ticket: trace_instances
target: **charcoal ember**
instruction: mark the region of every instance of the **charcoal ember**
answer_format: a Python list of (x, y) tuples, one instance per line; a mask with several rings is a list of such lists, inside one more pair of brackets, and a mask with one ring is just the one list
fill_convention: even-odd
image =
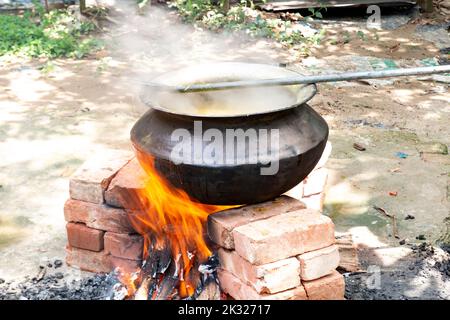
[(53, 264), (55, 268), (59, 268), (60, 267), (63, 265), (63, 261), (59, 259), (56, 259)]
[(153, 279), (159, 273), (164, 274), (169, 267), (172, 259), (172, 256), (170, 250), (170, 246), (164, 246), (164, 249), (157, 249), (151, 244), (148, 246), (150, 247), (148, 256), (145, 260), (143, 264), (142, 270), (145, 275), (150, 275)]
[(39, 270), (37, 275), (32, 279), (36, 282), (38, 282), (42, 280), (45, 276), (47, 271), (45, 266), (39, 266)]
[(201, 274), (210, 274), (214, 273), (219, 265), (219, 260), (217, 255), (216, 253), (212, 255), (211, 255), (206, 262), (199, 265), (198, 270)]
[(163, 276), (157, 287), (157, 288), (152, 298), (154, 300), (171, 300), (177, 293), (176, 288), (178, 284), (179, 279), (171, 276)]
[(160, 280), (153, 298), (155, 300), (169, 300), (175, 297), (177, 293), (176, 289), (179, 281), (179, 276), (178, 271), (179, 267), (175, 261), (171, 261), (170, 266), (165, 274), (161, 274)]

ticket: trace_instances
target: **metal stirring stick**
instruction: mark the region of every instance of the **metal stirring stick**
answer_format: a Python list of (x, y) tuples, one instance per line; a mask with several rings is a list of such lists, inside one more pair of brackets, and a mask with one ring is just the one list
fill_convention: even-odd
[(271, 79), (253, 80), (243, 80), (226, 82), (208, 83), (195, 84), (184, 86), (166, 86), (162, 84), (152, 83), (143, 83), (146, 85), (156, 88), (160, 87), (162, 90), (176, 91), (184, 93), (194, 92), (215, 91), (220, 90), (235, 89), (255, 87), (281, 86), (316, 83), (325, 82), (348, 81), (354, 80), (371, 79), (405, 76), (409, 76), (426, 75), (442, 73), (450, 73), (450, 65), (442, 65), (440, 66), (435, 66), (411, 68), (405, 68), (388, 70), (353, 72), (348, 72), (333, 74), (318, 75)]

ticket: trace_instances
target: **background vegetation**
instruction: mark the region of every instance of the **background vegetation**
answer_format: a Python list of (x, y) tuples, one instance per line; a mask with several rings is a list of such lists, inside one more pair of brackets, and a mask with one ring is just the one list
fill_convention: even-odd
[(309, 16), (303, 17), (298, 13), (289, 15), (289, 18), (283, 19), (275, 15), (270, 16), (262, 11), (256, 10), (252, 1), (242, 0), (231, 5), (229, 0), (221, 0), (218, 2), (212, 2), (215, 0), (173, 0), (169, 6), (176, 9), (185, 21), (196, 24), (213, 31), (224, 31), (228, 32), (241, 31), (253, 37), (264, 37), (273, 39), (284, 45), (291, 46), (295, 46), (300, 49), (307, 51), (310, 46), (320, 42), (324, 35), (324, 31), (321, 30), (313, 34), (305, 35), (298, 26), (298, 22), (310, 20), (316, 18), (322, 18), (322, 12), (327, 8), (309, 9)]
[[(22, 15), (0, 15), (0, 56), (10, 54), (32, 57), (38, 57), (55, 58), (60, 57), (81, 58), (102, 47), (102, 43), (95, 39), (92, 35), (96, 28), (95, 24), (77, 11), (62, 9), (49, 10), (47, 5), (42, 5), (41, 1), (33, 0), (35, 9)], [(270, 14), (256, 10), (252, 1), (240, 0), (231, 4), (229, 0), (173, 0), (167, 5), (177, 11), (184, 21), (212, 31), (221, 32), (242, 32), (252, 37), (263, 37), (273, 39), (286, 46), (293, 47), (306, 53), (312, 45), (319, 43), (324, 35), (323, 31), (305, 33), (301, 26), (302, 20), (305, 20), (322, 17), (321, 10), (310, 9), (308, 17), (303, 17), (299, 13), (289, 14), (289, 18), (282, 18), (278, 15)], [(150, 0), (136, 0), (139, 10), (150, 4)], [(85, 5), (80, 3), (80, 11), (86, 12)]]
[(96, 28), (94, 24), (87, 20), (81, 21), (78, 15), (66, 9), (46, 11), (42, 4), (38, 1), (33, 1), (35, 6), (35, 10), (26, 12), (21, 16), (0, 14), (0, 56), (8, 54), (12, 54), (31, 57), (45, 57), (50, 58), (63, 57), (81, 58), (100, 47), (101, 43), (97, 40), (88, 36)]

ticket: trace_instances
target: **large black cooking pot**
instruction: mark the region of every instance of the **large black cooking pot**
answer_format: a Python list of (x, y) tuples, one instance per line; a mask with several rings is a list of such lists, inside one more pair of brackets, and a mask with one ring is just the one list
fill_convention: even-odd
[[(241, 90), (237, 89), (220, 92), (196, 93), (176, 93), (143, 91), (142, 99), (152, 108), (137, 121), (131, 132), (131, 139), (138, 158), (145, 170), (151, 161), (158, 172), (174, 186), (183, 189), (194, 199), (202, 203), (226, 205), (255, 203), (271, 199), (289, 190), (300, 182), (310, 173), (321, 157), (328, 137), (328, 127), (324, 119), (305, 103), (317, 92), (314, 84), (280, 88), (257, 88)], [(187, 68), (164, 75), (153, 81), (168, 85), (175, 85), (216, 81), (262, 79), (286, 77), (298, 75), (286, 69), (266, 65), (235, 63), (218, 63)], [(200, 123), (203, 134), (214, 128), (215, 137), (227, 137), (227, 130), (241, 129), (240, 133), (252, 131), (257, 133), (256, 137), (258, 144), (262, 143), (260, 149), (246, 140), (244, 149), (235, 148), (232, 162), (220, 161), (227, 156), (226, 140), (211, 153), (205, 152), (212, 141), (194, 134), (194, 127)], [(189, 146), (192, 155), (200, 153), (204, 156), (202, 161), (187, 161), (177, 153), (173, 152), (181, 140), (173, 137), (178, 128), (192, 136)], [(279, 168), (262, 174), (261, 168)], [(268, 142), (268, 149), (264, 148), (263, 140)], [(269, 142), (278, 136), (277, 143)], [(267, 137), (258, 133), (265, 132), (269, 133)], [(256, 135), (249, 135), (254, 139)]]

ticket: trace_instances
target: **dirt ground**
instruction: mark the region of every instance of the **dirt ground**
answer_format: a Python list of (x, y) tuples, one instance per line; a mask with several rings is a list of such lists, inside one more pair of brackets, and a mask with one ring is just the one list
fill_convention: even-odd
[[(145, 109), (137, 98), (136, 82), (180, 66), (206, 60), (223, 61), (245, 61), (271, 63), (289, 62), (289, 68), (304, 67), (304, 60), (268, 40), (257, 40), (210, 33), (183, 25), (173, 25), (173, 15), (163, 11), (155, 11), (152, 16), (159, 24), (147, 24), (143, 17), (128, 17), (120, 26), (110, 27), (104, 36), (110, 45), (108, 49), (84, 60), (29, 61), (15, 58), (0, 58), (0, 278), (9, 280), (36, 273), (39, 265), (57, 259), (64, 260), (66, 239), (63, 205), (68, 196), (68, 179), (82, 162), (105, 148), (129, 148), (129, 130)], [(403, 77), (390, 84), (380, 86), (362, 83), (322, 84), (311, 104), (328, 122), (333, 151), (328, 164), (331, 174), (328, 184), (325, 211), (335, 222), (337, 230), (352, 232), (366, 248), (384, 248), (399, 247), (400, 240), (410, 243), (421, 243), (416, 237), (433, 242), (449, 238), (450, 192), (450, 156), (436, 153), (434, 146), (450, 146), (450, 98), (448, 84)], [(331, 61), (347, 55), (356, 55), (409, 60), (436, 57), (440, 50), (432, 43), (417, 37), (414, 25), (406, 25), (397, 29), (380, 31), (378, 38), (354, 39), (347, 43), (330, 46), (323, 44), (312, 50), (312, 56), (321, 61)], [(397, 216), (399, 240), (393, 236), (391, 221), (376, 211), (373, 206), (381, 207)], [(334, 26), (329, 36), (342, 34), (348, 27)], [(361, 152), (353, 148), (354, 142), (362, 145), (367, 149)], [(407, 154), (406, 158), (399, 158), (398, 151)], [(420, 154), (431, 149), (435, 153)], [(404, 220), (408, 214), (415, 219)], [(63, 267), (63, 272), (74, 272)]]

